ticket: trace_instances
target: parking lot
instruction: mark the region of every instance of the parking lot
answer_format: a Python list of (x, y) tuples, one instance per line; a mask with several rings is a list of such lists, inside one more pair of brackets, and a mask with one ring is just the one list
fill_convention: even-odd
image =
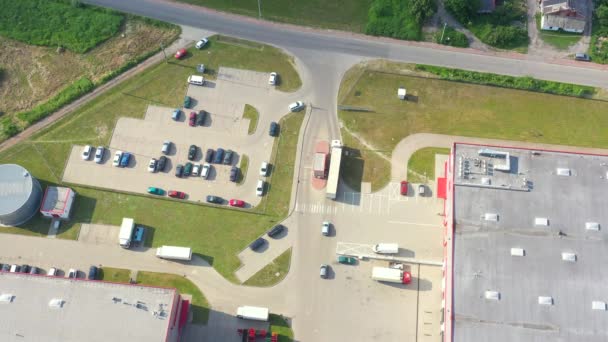
[[(275, 138), (269, 136), (267, 131), (270, 121), (277, 121), (286, 113), (289, 100), (286, 95), (272, 89), (267, 84), (268, 74), (231, 69), (220, 69), (218, 80), (209, 82), (204, 87), (189, 85), (188, 94), (193, 100), (193, 109), (183, 109), (179, 119), (173, 121), (171, 116), (174, 109), (150, 105), (142, 119), (124, 117), (119, 119), (113, 132), (109, 148), (100, 164), (81, 158), (83, 146), (73, 146), (62, 181), (144, 194), (151, 185), (167, 191), (174, 190), (186, 192), (186, 200), (204, 202), (207, 195), (221, 196), (225, 201), (232, 198), (244, 200), (247, 207), (255, 206), (260, 199), (255, 192), (261, 162), (269, 160)], [(195, 144), (198, 150), (192, 164), (203, 164), (205, 150), (221, 148), (235, 151), (230, 165), (212, 164), (208, 179), (193, 176), (180, 178), (175, 176), (176, 165), (188, 163), (188, 147)], [(150, 158), (160, 158), (163, 143), (167, 140), (172, 142), (165, 170), (153, 173), (147, 171)], [(239, 166), (243, 155), (249, 157), (249, 166), (243, 182), (240, 186), (229, 180), (230, 167)], [(249, 120), (242, 118), (245, 103), (255, 106), (260, 113), (258, 128), (254, 134), (248, 135)], [(117, 150), (131, 153), (132, 157), (127, 167), (121, 168), (112, 166), (113, 155)], [(189, 127), (187, 116), (190, 112), (204, 110), (208, 113), (202, 126)]]

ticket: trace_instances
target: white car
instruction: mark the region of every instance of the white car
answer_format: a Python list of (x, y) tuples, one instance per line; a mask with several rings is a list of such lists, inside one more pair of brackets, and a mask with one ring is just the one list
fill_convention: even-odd
[(148, 168), (148, 172), (152, 172), (150, 173), (156, 172), (157, 164), (157, 160), (154, 158), (152, 158), (149, 163)]
[(49, 269), (47, 273), (47, 276), (56, 276), (57, 272), (57, 269), (54, 267), (53, 267)]
[(256, 188), (256, 195), (259, 196), (263, 196), (264, 190), (264, 181), (262, 180), (258, 180)]
[(122, 157), (123, 153), (122, 151), (116, 151), (115, 154), (113, 161), (113, 166), (118, 167), (119, 167), (120, 161)]
[(201, 171), (201, 164), (194, 164), (192, 171), (192, 176), (199, 176), (199, 175)]
[(201, 173), (202, 178), (207, 179), (209, 175), (211, 166), (207, 163), (205, 163), (202, 168), (202, 172)]
[(268, 172), (268, 162), (264, 161), (265, 162), (262, 162), (260, 169), (260, 176), (264, 177), (267, 176)]
[(198, 49), (202, 49), (208, 42), (208, 38), (202, 38), (202, 39), (198, 41), (195, 45), (196, 48)]
[(330, 222), (326, 221), (325, 220), (322, 224), (322, 230), (321, 228), (322, 235), (327, 236), (329, 236), (330, 230)]
[(68, 274), (68, 278), (77, 278), (77, 274), (78, 272), (77, 270), (72, 268), (73, 269), (70, 269)]
[(291, 103), (289, 106), (289, 110), (292, 112), (296, 112), (302, 110), (304, 107), (304, 103), (301, 101), (296, 101), (298, 102)]
[(102, 146), (98, 146), (95, 153), (94, 159), (95, 163), (101, 164), (100, 163), (102, 162), (104, 154), (105, 154), (105, 148)]
[(82, 155), (82, 159), (85, 160), (89, 160), (92, 152), (92, 146), (88, 145), (86, 145), (83, 150)]
[(269, 78), (269, 85), (273, 85), (272, 86), (276, 85), (277, 77), (277, 73), (275, 72), (271, 72)]

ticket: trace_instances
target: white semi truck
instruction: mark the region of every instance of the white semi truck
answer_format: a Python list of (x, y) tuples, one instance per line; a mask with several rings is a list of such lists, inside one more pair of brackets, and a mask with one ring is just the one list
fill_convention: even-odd
[(329, 171), (326, 189), (326, 197), (333, 200), (336, 200), (339, 178), (340, 174), (340, 170), (343, 146), (340, 140), (333, 140), (331, 143), (331, 156), (330, 160)]
[(166, 246), (162, 246), (157, 249), (156, 256), (163, 259), (184, 260), (191, 260), (192, 252), (191, 248), (187, 247)]
[(237, 308), (237, 312), (236, 316), (237, 318), (253, 320), (260, 321), (268, 321), (269, 317), (269, 310), (268, 308), (248, 306), (242, 306)]
[(119, 233), (119, 245), (124, 248), (129, 248), (131, 243), (133, 234), (134, 226), (134, 220), (131, 218), (123, 218), (123, 219)]
[(373, 267), (372, 274), (372, 279), (377, 281), (397, 283), (408, 284), (411, 282), (411, 276), (410, 272), (404, 271), (400, 269), (381, 267)]

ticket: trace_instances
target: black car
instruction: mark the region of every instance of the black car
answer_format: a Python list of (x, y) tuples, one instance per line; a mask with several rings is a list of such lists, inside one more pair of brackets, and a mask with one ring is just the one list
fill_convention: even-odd
[(1, 270), (1, 271), (5, 272), (9, 272), (10, 270), (10, 265), (8, 264), (3, 264)]
[(186, 162), (183, 172), (183, 176), (187, 177), (190, 176), (192, 171), (193, 165), (192, 163), (188, 162), (187, 164)]
[(207, 113), (206, 111), (202, 110), (200, 110), (196, 117), (196, 125), (199, 126), (203, 126), (206, 119)]
[(30, 266), (26, 264), (24, 265), (22, 265), (21, 268), (20, 272), (25, 273), (29, 273), (30, 269)]
[(176, 167), (175, 176), (178, 177), (182, 177), (183, 171), (183, 165), (179, 164)]
[(278, 235), (283, 231), (285, 227), (283, 225), (279, 224), (275, 226), (270, 230), (267, 233), (268, 236), (273, 238)]
[(235, 166), (233, 166), (230, 171), (230, 181), (232, 182), (236, 182), (238, 177), (238, 168)]
[(259, 238), (252, 242), (249, 246), (251, 250), (255, 250), (259, 248), (265, 243), (265, 239), (261, 238)]
[(34, 266), (32, 266), (29, 272), (31, 274), (38, 274), (39, 272), (39, 271), (38, 267)]
[(213, 149), (209, 149), (206, 151), (205, 160), (207, 163), (211, 163), (213, 159), (214, 155), (214, 151)]
[(163, 156), (162, 156), (158, 159), (157, 164), (157, 169), (159, 172), (163, 172), (165, 168), (167, 160), (167, 157)]
[(189, 147), (188, 154), (188, 160), (193, 161), (195, 159), (197, 152), (198, 149), (196, 145), (192, 145)]
[(279, 127), (278, 123), (274, 122), (271, 122), (269, 131), (269, 135), (274, 137), (279, 135)]
[(224, 164), (228, 165), (232, 163), (232, 157), (234, 152), (233, 151), (229, 149), (230, 150), (226, 150), (225, 155), (224, 153), (223, 164)]
[(213, 163), (220, 164), (222, 163), (224, 154), (224, 150), (222, 148), (218, 148), (215, 153), (214, 160), (213, 158)]
[(222, 198), (217, 196), (209, 195), (206, 197), (206, 201), (210, 203), (221, 204), (224, 202)]
[(89, 269), (88, 278), (90, 280), (96, 280), (98, 272), (98, 268), (96, 266), (92, 265)]

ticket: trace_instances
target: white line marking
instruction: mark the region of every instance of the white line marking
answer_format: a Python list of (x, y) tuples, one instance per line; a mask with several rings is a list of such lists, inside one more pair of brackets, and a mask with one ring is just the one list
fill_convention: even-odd
[(422, 226), (440, 227), (442, 225), (440, 224), (436, 224), (418, 223), (413, 222), (395, 221), (388, 221), (388, 223), (395, 224), (413, 225)]

